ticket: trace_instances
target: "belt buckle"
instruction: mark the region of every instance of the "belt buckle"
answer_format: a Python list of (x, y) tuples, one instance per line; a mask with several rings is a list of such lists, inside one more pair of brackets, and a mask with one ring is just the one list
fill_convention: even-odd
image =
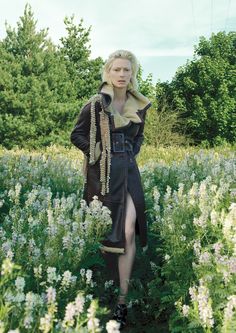
[(112, 136), (113, 152), (125, 152), (124, 137), (124, 133), (113, 133)]

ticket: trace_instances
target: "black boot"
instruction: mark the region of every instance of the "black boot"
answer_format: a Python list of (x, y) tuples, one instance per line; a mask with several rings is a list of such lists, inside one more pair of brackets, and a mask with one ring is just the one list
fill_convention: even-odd
[(120, 329), (122, 329), (124, 328), (126, 324), (127, 310), (127, 305), (125, 304), (117, 304), (113, 314), (112, 320), (113, 319), (120, 323)]

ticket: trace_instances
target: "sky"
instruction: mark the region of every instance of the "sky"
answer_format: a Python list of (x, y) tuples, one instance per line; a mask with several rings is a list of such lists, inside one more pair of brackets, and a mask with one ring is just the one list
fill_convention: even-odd
[(26, 2), (30, 4), (36, 20), (38, 29), (49, 28), (48, 34), (56, 45), (60, 42), (60, 38), (66, 35), (65, 26), (63, 22), (65, 16), (75, 15), (74, 22), (78, 24), (83, 18), (83, 26), (88, 29), (91, 25), (90, 37), (91, 53), (91, 58), (102, 57), (105, 61), (111, 53), (119, 48), (129, 50), (135, 54), (143, 69), (143, 75), (144, 79), (151, 72), (154, 84), (158, 81), (171, 81), (178, 67), (186, 64), (187, 60), (193, 59), (194, 46), (198, 44), (200, 36), (210, 37), (212, 33), (216, 33), (220, 31), (236, 31), (236, 0), (115, 0), (0, 0), (0, 39), (5, 38), (5, 22), (16, 28), (16, 23), (23, 14)]

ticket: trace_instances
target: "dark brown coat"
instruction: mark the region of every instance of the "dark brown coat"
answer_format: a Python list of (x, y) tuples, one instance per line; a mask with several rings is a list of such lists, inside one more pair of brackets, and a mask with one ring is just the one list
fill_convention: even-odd
[[(100, 86), (99, 92), (102, 96), (102, 101), (104, 110), (109, 116), (110, 135), (111, 139), (111, 146), (123, 144), (118, 140), (123, 136), (126, 143), (131, 145), (132, 149), (124, 152), (111, 152), (110, 189), (108, 194), (101, 195), (100, 172), (100, 165), (99, 163), (101, 156), (98, 155), (95, 164), (91, 165), (88, 164), (86, 169), (87, 177), (87, 181), (84, 188), (84, 198), (88, 204), (95, 194), (111, 211), (112, 223), (112, 230), (102, 243), (102, 249), (108, 252), (121, 253), (125, 253), (125, 226), (126, 196), (128, 191), (133, 199), (137, 215), (135, 232), (139, 235), (140, 243), (143, 248), (147, 246), (147, 225), (145, 213), (145, 204), (144, 197), (139, 170), (136, 161), (135, 156), (139, 153), (141, 145), (144, 139), (143, 134), (146, 112), (151, 105), (148, 99), (147, 99), (139, 93), (130, 92), (131, 100), (135, 100), (133, 112), (137, 115), (138, 122), (129, 121), (127, 125), (116, 128), (115, 126), (114, 117), (109, 108), (112, 101), (112, 96), (106, 92), (105, 83)], [(77, 122), (71, 134), (71, 142), (82, 151), (89, 159), (90, 145), (90, 115), (91, 101), (82, 108)], [(97, 129), (96, 134), (96, 141), (101, 149), (101, 135), (99, 121), (101, 106), (99, 102), (96, 102), (95, 109)], [(116, 142), (113, 143), (114, 133), (120, 133), (116, 138)], [(142, 109), (134, 109), (138, 106), (142, 106)]]

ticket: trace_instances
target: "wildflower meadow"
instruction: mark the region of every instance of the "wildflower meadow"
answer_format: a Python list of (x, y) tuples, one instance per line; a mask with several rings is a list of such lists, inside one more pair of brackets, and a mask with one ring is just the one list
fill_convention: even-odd
[[(39, 332), (102, 332), (115, 333), (120, 331), (118, 323), (110, 319), (110, 307), (118, 292), (118, 282), (111, 279), (104, 260), (99, 250), (99, 242), (111, 226), (110, 211), (95, 197), (88, 207), (82, 197), (84, 179), (82, 171), (82, 155), (78, 149), (53, 146), (43, 150), (0, 150), (0, 257), (1, 261), (0, 292), (0, 333)], [(137, 159), (145, 193), (149, 246), (144, 254), (138, 245), (128, 298), (129, 322), (126, 332), (197, 332), (235, 333), (236, 321), (236, 168), (235, 146), (211, 149), (189, 148), (163, 148), (153, 149), (145, 145)]]

